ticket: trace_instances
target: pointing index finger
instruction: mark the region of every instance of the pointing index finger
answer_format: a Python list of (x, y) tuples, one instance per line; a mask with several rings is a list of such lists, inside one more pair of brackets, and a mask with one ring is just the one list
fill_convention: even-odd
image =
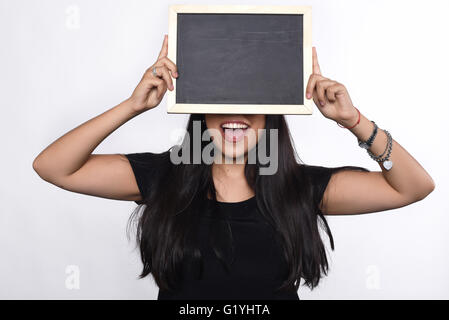
[(321, 75), (321, 73), (320, 66), (319, 66), (317, 54), (316, 47), (312, 47), (313, 65), (313, 73)]
[(165, 33), (161, 50), (159, 55), (158, 58), (159, 59), (163, 57), (167, 56), (168, 52), (168, 37)]

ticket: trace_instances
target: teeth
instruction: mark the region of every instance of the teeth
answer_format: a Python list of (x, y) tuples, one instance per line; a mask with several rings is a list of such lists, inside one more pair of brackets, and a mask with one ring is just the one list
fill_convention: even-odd
[(222, 125), (222, 128), (229, 129), (247, 129), (248, 127), (248, 125), (240, 123), (226, 123)]

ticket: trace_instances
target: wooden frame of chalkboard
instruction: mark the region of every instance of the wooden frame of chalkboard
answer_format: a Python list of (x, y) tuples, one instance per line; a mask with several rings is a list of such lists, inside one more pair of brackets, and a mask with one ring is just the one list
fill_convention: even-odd
[(174, 91), (167, 91), (167, 113), (262, 114), (313, 114), (313, 102), (305, 97), (307, 82), (312, 72), (312, 34), (311, 6), (287, 6), (233, 5), (169, 5), (168, 58), (177, 64), (179, 77), (173, 80)]

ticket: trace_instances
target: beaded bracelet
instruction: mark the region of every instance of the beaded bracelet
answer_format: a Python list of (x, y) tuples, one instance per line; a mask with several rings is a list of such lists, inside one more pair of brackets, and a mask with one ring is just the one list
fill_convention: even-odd
[[(377, 156), (376, 156), (368, 149), (366, 149), (368, 154), (369, 154), (372, 159), (380, 163), (382, 162), (383, 167), (387, 170), (390, 170), (393, 166), (393, 162), (389, 159), (391, 154), (393, 141), (392, 142), (392, 137), (390, 133), (386, 130), (382, 129), (386, 134), (387, 136), (387, 143), (386, 147), (384, 151), (381, 155)], [(337, 123), (341, 128), (352, 129), (360, 123), (361, 116), (358, 108), (354, 107), (357, 110), (358, 114), (358, 119), (355, 125), (351, 127), (347, 127), (340, 125), (337, 121)], [(377, 127), (373, 120), (374, 125), (375, 129), (374, 130), (377, 134)], [(375, 134), (373, 134), (373, 139), (371, 140), (374, 140)], [(387, 153), (385, 157), (383, 159), (384, 154)], [(360, 145), (360, 140), (359, 142), (359, 147)]]
[[(380, 156), (375, 156), (370, 150), (366, 150), (372, 159), (378, 162), (382, 162), (383, 166), (386, 170), (390, 170), (392, 168), (393, 164), (393, 163), (389, 158), (391, 154), (393, 141), (392, 142), (392, 137), (390, 133), (386, 130), (382, 129), (386, 134), (387, 136), (387, 144), (385, 150)], [(383, 156), (387, 151), (387, 155), (383, 158)]]

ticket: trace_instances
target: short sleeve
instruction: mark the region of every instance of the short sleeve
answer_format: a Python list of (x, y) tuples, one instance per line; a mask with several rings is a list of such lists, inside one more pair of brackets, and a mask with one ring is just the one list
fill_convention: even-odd
[(326, 166), (308, 165), (302, 165), (313, 187), (312, 188), (313, 200), (316, 207), (318, 207), (322, 200), (325, 192), (330, 180), (331, 176), (335, 173), (339, 171), (345, 170), (364, 171), (369, 172), (369, 170), (365, 168), (356, 166), (324, 167)]
[(142, 201), (134, 201), (138, 204), (143, 204), (145, 199), (149, 196), (149, 194), (152, 189), (158, 182), (161, 175), (167, 167), (169, 159), (169, 152), (167, 151), (162, 153), (154, 153), (148, 152), (134, 153), (124, 154), (127, 158), (132, 168), (136, 181), (138, 187), (141, 195)]
[(332, 175), (335, 170), (335, 168), (324, 167), (324, 166), (305, 165), (304, 168), (311, 182), (312, 186), (312, 191), (314, 204), (319, 205), (323, 197), (325, 191)]

